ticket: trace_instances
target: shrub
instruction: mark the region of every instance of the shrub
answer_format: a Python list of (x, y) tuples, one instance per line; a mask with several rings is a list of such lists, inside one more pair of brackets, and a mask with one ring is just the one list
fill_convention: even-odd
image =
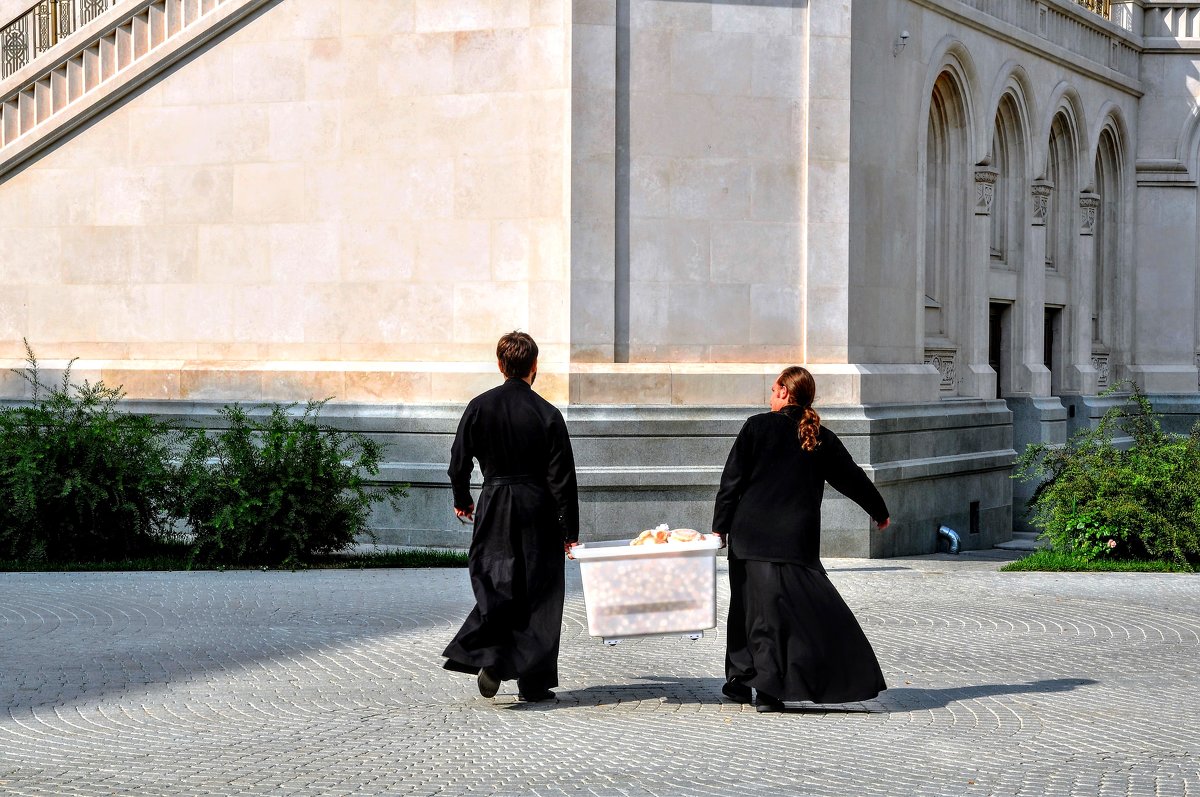
[(396, 501), (405, 494), (403, 486), (373, 486), (366, 477), (378, 474), (383, 447), (363, 434), (338, 430), (319, 423), (319, 414), (325, 402), (309, 402), (299, 416), (291, 412), (294, 406), (274, 405), (267, 416), (258, 420), (236, 405), (221, 409), (228, 427), (209, 433), (197, 430), (192, 435), (181, 465), (180, 515), (188, 521), (194, 534), (193, 563), (204, 564), (291, 566), (303, 563), (317, 554), (347, 548), (359, 534), (375, 538), (367, 523), (372, 505), (382, 501)]
[(174, 486), (170, 461), (174, 428), (161, 421), (117, 411), (123, 392), (100, 383), (71, 384), (71, 361), (58, 384), (46, 386), (41, 380), (37, 358), (26, 341), (27, 368), (16, 372), (32, 386), (33, 396), (27, 406), (0, 408), (0, 557), (47, 562), (120, 558), (144, 554), (171, 537), (172, 519), (169, 512)]
[[(1089, 560), (1108, 558), (1135, 559), (1161, 559), (1182, 563), (1200, 560), (1200, 423), (1189, 436), (1166, 434), (1148, 399), (1132, 385), (1128, 402), (1107, 412), (1096, 428), (1079, 431), (1065, 446), (1031, 444), (1018, 460), (1016, 478), (1041, 480), (1029, 502), (1032, 519), (1056, 550), (1074, 553)], [(1129, 440), (1117, 442), (1114, 438), (1118, 431)]]

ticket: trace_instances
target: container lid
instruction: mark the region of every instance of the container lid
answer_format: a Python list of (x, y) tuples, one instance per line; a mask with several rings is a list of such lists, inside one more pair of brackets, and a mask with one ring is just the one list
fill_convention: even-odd
[(701, 540), (682, 542), (652, 543), (634, 546), (627, 540), (595, 542), (579, 544), (572, 549), (572, 555), (578, 560), (621, 559), (628, 558), (654, 558), (692, 554), (701, 555), (715, 555), (715, 551), (720, 548), (720, 538), (714, 534), (708, 534)]

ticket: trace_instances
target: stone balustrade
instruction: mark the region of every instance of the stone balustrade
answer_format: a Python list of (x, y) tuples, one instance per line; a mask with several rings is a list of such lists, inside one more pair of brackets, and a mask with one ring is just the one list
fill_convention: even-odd
[[(260, 6), (266, 0), (159, 0), (119, 3), (114, 0), (52, 0), (40, 3), (4, 30), (5, 77), (0, 82), (0, 177), (94, 115), (115, 102)], [(13, 71), (8, 71), (10, 39), (13, 43)], [(70, 30), (61, 22), (69, 17)]]
[[(1138, 58), (1140, 50), (1136, 35), (1132, 3), (1119, 3), (1108, 0), (1021, 0), (999, 3), (988, 0), (958, 0), (954, 5), (968, 8), (1000, 23), (997, 28), (1009, 28), (1012, 34), (1026, 41), (1041, 39), (1063, 49), (1064, 53), (1116, 72), (1128, 81), (1139, 80)], [(945, 8), (951, 4), (942, 0), (935, 5)]]
[(0, 64), (0, 78), (6, 78), (28, 64), (35, 58), (95, 19), (116, 4), (117, 0), (41, 0), (0, 29), (0, 50), (2, 57)]
[(1149, 51), (1163, 51), (1196, 50), (1200, 49), (1200, 1), (1188, 0), (1184, 2), (1157, 3), (1144, 7), (1143, 32), (1145, 48)]

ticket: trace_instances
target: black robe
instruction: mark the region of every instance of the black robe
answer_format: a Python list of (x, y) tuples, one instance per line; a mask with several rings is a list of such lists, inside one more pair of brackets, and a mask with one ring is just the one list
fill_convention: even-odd
[(867, 637), (825, 573), (819, 558), (821, 505), (826, 482), (859, 505), (879, 523), (889, 517), (885, 501), (833, 432), (822, 426), (816, 451), (803, 451), (796, 431), (801, 409), (792, 405), (778, 412), (755, 415), (742, 428), (727, 459), (716, 501), (713, 530), (726, 536), (729, 547), (730, 607), (728, 616), (726, 678), (781, 700), (838, 703), (871, 699), (887, 687)]
[(477, 604), (444, 652), (446, 669), (470, 673), (489, 667), (500, 680), (517, 679), (522, 694), (558, 686), (557, 664), (564, 596), (564, 543), (578, 541), (578, 498), (572, 449), (562, 414), (521, 379), (510, 378), (502, 385), (478, 396), (466, 406), (452, 447), (449, 471), (455, 508), (466, 510), (472, 505), (470, 482), (474, 459), (478, 460), (485, 481), (477, 502), (468, 568)]

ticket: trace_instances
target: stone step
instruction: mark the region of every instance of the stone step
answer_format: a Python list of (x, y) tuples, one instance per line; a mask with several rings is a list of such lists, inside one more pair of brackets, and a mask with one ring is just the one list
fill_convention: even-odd
[(994, 544), (994, 548), (1013, 551), (1034, 551), (1048, 546), (1048, 542), (1040, 537), (1037, 533), (1027, 532), (1014, 532), (1011, 540), (1002, 543)]

